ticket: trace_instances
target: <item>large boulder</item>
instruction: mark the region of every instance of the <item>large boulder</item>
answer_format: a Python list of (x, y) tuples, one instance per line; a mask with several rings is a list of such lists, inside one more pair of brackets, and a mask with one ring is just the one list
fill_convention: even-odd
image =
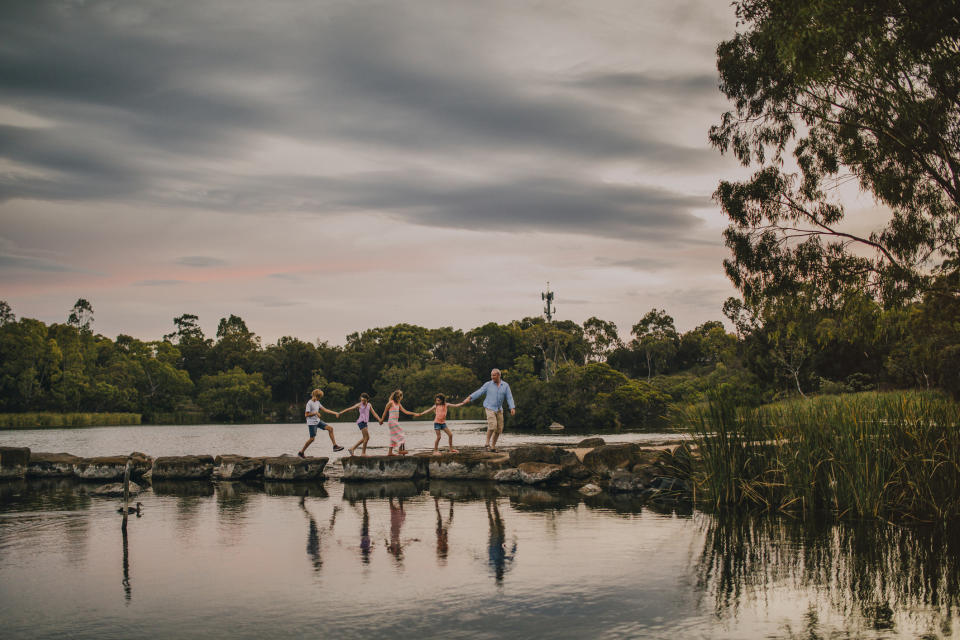
[(594, 473), (603, 474), (609, 474), (620, 469), (628, 469), (635, 464), (639, 446), (632, 444), (612, 444), (597, 447), (585, 454), (583, 458), (583, 464)]
[[(99, 486), (89, 491), (89, 495), (103, 497), (123, 497), (124, 493), (124, 486), (122, 482), (120, 483), (110, 483)], [(135, 496), (140, 493), (141, 487), (133, 482), (129, 482), (129, 496)]]
[(255, 478), (262, 475), (264, 470), (264, 459), (230, 454), (224, 454), (216, 457), (214, 461), (213, 478), (221, 480), (235, 480)]
[(548, 445), (529, 445), (517, 447), (509, 452), (509, 466), (516, 467), (522, 463), (531, 462), (538, 462), (554, 464), (560, 464), (565, 454), (574, 455), (559, 447)]
[(529, 485), (546, 483), (558, 480), (562, 473), (562, 467), (557, 464), (553, 464), (538, 462), (524, 462), (517, 466), (521, 482)]
[(31, 453), (29, 448), (23, 447), (0, 447), (0, 479), (15, 479), (24, 478), (26, 475)]
[(428, 462), (428, 474), (431, 479), (468, 480), (488, 480), (493, 479), (494, 475), (507, 466), (508, 457), (504, 454), (489, 452), (465, 452), (431, 457)]
[(606, 443), (604, 439), (600, 437), (591, 437), (582, 440), (577, 444), (577, 448), (595, 448), (599, 446), (604, 446)]
[(154, 462), (151, 477), (152, 481), (161, 480), (206, 480), (211, 478), (215, 461), (211, 455), (192, 455), (190, 456), (165, 456), (156, 458)]
[(80, 479), (89, 481), (112, 482), (122, 481), (128, 460), (130, 461), (131, 479), (139, 479), (152, 469), (153, 459), (139, 452), (135, 452), (127, 456), (109, 456), (86, 458), (81, 458), (73, 464), (74, 474)]
[(416, 477), (425, 476), (428, 472), (429, 460), (421, 456), (352, 456), (341, 458), (343, 473), (342, 479), (346, 481), (365, 480), (409, 480)]
[(27, 470), (27, 475), (33, 477), (70, 477), (75, 475), (74, 466), (81, 458), (67, 453), (57, 453), (31, 452), (29, 464)]
[(292, 481), (296, 482), (315, 481), (324, 478), (323, 471), (329, 459), (325, 457), (310, 457), (302, 458), (290, 456), (264, 458), (263, 477), (265, 481)]

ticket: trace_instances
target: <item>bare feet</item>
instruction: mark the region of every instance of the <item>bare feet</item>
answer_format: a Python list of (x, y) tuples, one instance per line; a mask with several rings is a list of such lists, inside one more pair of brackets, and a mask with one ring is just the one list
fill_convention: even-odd
[(432, 455), (437, 456), (441, 455), (439, 451), (438, 450), (434, 450), (432, 454)]
[(459, 450), (458, 450), (451, 448), (449, 451), (449, 453), (459, 453)]
[(352, 447), (348, 449), (349, 454), (351, 457), (355, 455), (354, 454), (355, 447)]

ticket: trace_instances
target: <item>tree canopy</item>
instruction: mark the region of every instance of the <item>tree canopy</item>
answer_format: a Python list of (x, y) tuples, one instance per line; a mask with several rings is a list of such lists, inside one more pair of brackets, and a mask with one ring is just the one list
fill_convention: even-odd
[[(960, 6), (956, 3), (919, 0), (741, 0), (735, 3), (740, 32), (717, 48), (720, 88), (736, 105), (709, 131), (712, 145), (758, 170), (744, 182), (721, 182), (715, 196), (732, 222), (724, 236), (733, 254), (724, 267), (749, 306), (792, 291), (800, 283), (810, 283), (824, 297), (852, 288), (867, 290), (887, 306), (933, 291), (955, 298), (960, 296), (960, 229)], [(837, 198), (837, 186), (853, 180), (891, 212), (883, 225), (861, 234), (845, 223), (846, 211)]]

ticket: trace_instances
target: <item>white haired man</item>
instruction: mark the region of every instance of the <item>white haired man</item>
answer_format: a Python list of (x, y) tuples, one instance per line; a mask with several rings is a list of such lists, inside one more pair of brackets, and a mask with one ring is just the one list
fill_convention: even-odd
[(485, 396), (483, 404), (486, 413), (487, 427), (485, 449), (496, 452), (496, 445), (500, 435), (503, 431), (504, 425), (503, 405), (505, 400), (512, 415), (516, 413), (515, 404), (509, 384), (501, 379), (501, 371), (495, 368), (491, 372), (491, 380), (485, 383), (481, 388), (469, 395), (466, 399), (467, 404), (480, 396)]

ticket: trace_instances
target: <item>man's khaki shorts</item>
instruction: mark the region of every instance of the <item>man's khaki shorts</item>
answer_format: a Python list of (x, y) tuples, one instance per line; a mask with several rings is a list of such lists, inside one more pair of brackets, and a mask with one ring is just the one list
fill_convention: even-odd
[(503, 410), (495, 411), (485, 408), (487, 424), (487, 431), (489, 432), (502, 433), (504, 426), (504, 417)]

